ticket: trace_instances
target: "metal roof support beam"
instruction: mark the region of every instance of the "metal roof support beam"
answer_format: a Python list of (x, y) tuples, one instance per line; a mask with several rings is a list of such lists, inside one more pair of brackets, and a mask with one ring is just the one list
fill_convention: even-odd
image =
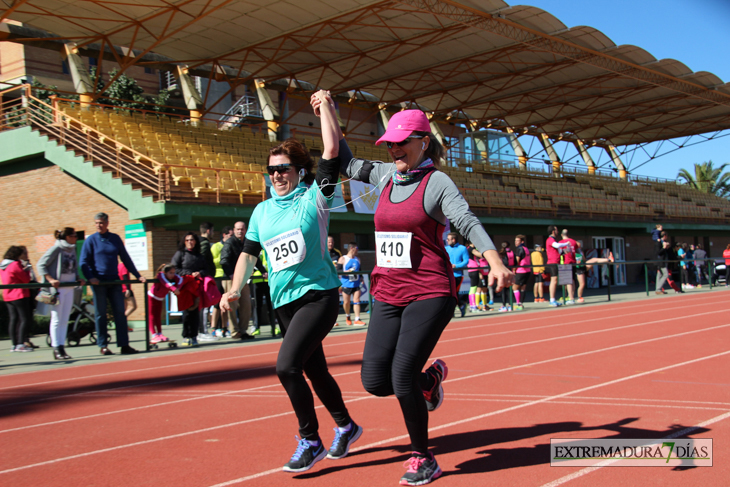
[(588, 152), (586, 147), (584, 143), (581, 139), (576, 139), (573, 143), (579, 153), (583, 159), (588, 169), (588, 173), (592, 175), (595, 174), (596, 169), (595, 164), (592, 158)]
[(559, 173), (562, 164), (553, 146), (552, 142), (547, 134), (543, 130), (539, 129), (538, 132), (538, 139), (540, 142), (551, 161), (554, 174), (555, 173)]
[(610, 143), (605, 149), (618, 170), (619, 176), (620, 179), (625, 180), (627, 179), (627, 171), (623, 163), (620, 158), (615, 146)]
[(256, 79), (254, 85), (261, 109), (265, 120), (267, 121), (269, 140), (273, 142), (277, 141), (277, 136), (279, 128), (279, 123), (276, 121), (280, 119), (279, 112), (273, 102), (267, 90), (265, 81), (262, 79)]
[(387, 129), (389, 121), (390, 115), (388, 111), (381, 107), (378, 111), (378, 138), (382, 137)]
[(190, 113), (191, 122), (195, 125), (197, 125), (201, 117), (201, 113), (204, 109), (202, 97), (198, 91), (192, 78), (188, 73), (187, 68), (178, 65), (175, 74), (182, 90), (183, 98), (186, 106)]
[(63, 51), (61, 51), (62, 58), (67, 62), (72, 79), (75, 91), (79, 94), (82, 108), (88, 108), (88, 104), (93, 101), (93, 97), (95, 90), (94, 85), (91, 80), (89, 73), (79, 55), (78, 50), (74, 45), (69, 44), (65, 44)]
[[(488, 149), (487, 145), (483, 139), (477, 138), (472, 138), (473, 143), (475, 148), (480, 154), (482, 158), (484, 165), (489, 163), (488, 153)], [(479, 126), (477, 121), (469, 121), (466, 125), (470, 133), (475, 133), (479, 132)]]
[(517, 156), (520, 169), (527, 169), (527, 163), (528, 159), (527, 154), (522, 145), (519, 141), (512, 127), (505, 127), (505, 131), (509, 134), (510, 143), (516, 156)]

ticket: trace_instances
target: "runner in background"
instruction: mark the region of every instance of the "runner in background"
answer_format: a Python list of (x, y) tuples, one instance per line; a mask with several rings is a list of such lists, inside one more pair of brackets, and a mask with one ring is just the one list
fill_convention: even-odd
[(531, 254), (531, 262), (535, 267), (532, 268), (532, 272), (534, 276), (534, 284), (533, 288), (534, 300), (537, 303), (544, 302), (544, 283), (543, 274), (546, 268), (542, 265), (545, 263), (545, 257), (541, 245), (536, 244), (533, 251)]
[(447, 236), (446, 245), (446, 250), (448, 254), (456, 283), (457, 297), (457, 304), (461, 313), (461, 317), (464, 317), (466, 310), (466, 304), (461, 303), (458, 295), (464, 275), (462, 268), (467, 267), (469, 260), (469, 254), (465, 246), (460, 244), (457, 240), (458, 234), (454, 232), (450, 232)]
[(514, 310), (519, 311), (523, 310), (523, 300), (531, 270), (531, 256), (529, 251), (525, 245), (525, 236), (520, 234), (515, 237), (515, 243), (514, 258), (516, 262), (515, 279), (515, 283), (513, 286), (513, 290), (515, 298)]
[[(356, 242), (351, 242), (347, 249), (347, 253), (340, 258), (338, 263), (344, 272), (348, 272), (351, 274), (340, 275), (343, 303), (343, 307), (346, 317), (346, 325), (351, 326), (364, 326), (365, 324), (360, 317), (360, 299), (361, 295), (360, 286), (363, 278), (355, 272), (360, 271), (360, 259), (357, 257), (358, 249)], [(354, 307), (355, 317), (355, 321), (351, 321), (350, 312), (351, 306)]]

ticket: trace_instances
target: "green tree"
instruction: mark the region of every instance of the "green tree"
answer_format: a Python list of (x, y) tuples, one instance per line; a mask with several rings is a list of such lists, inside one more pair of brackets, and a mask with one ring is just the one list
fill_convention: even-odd
[(725, 198), (730, 196), (730, 173), (724, 171), (728, 164), (723, 164), (715, 169), (712, 161), (707, 162), (699, 163), (694, 163), (694, 175), (690, 173), (687, 169), (680, 169), (677, 177), (680, 181), (684, 179), (684, 183), (701, 192), (714, 195)]

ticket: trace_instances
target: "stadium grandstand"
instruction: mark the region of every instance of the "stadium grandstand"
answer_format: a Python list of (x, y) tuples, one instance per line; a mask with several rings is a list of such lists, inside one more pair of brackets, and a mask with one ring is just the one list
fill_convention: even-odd
[[(265, 166), (269, 148), (289, 136), (303, 140), (314, 157), (320, 155), (319, 122), (309, 109), (309, 96), (316, 88), (330, 89), (338, 104), (340, 122), (356, 157), (387, 161), (387, 150), (373, 145), (395, 111), (418, 107), (430, 115), (432, 130), (449, 150), (442, 168), (456, 183), (496, 242), (525, 233), (529, 245), (543, 242), (547, 223), (566, 227), (586, 248), (611, 249), (618, 261), (654, 258), (649, 231), (660, 222), (674, 239), (704, 245), (711, 257), (719, 256), (730, 240), (730, 201), (676, 183), (632, 174), (623, 159), (629, 149), (660, 141), (730, 130), (730, 86), (707, 71), (694, 73), (677, 60), (658, 60), (638, 46), (616, 46), (602, 33), (589, 27), (568, 28), (551, 14), (533, 7), (511, 6), (499, 0), (469, 1), (430, 0), (302, 2), (150, 1), (138, 5), (96, 0), (87, 2), (30, 0), (0, 9), (0, 86), (2, 93), (0, 136), (0, 187), (3, 197), (1, 246), (26, 245), (34, 262), (51, 245), (53, 229), (70, 225), (88, 235), (94, 232), (92, 217), (99, 210), (111, 214), (111, 230), (124, 235), (125, 227), (143, 224), (147, 257), (144, 276), (170, 258), (181, 234), (205, 221), (214, 222), (217, 229), (249, 216), (256, 203), (266, 197)], [(338, 244), (357, 240), (364, 257), (374, 246), (372, 212), (355, 211), (355, 190), (344, 182), (341, 194), (347, 211), (333, 212), (331, 230)], [(105, 92), (122, 74), (136, 79), (146, 98), (125, 107)], [(612, 284), (621, 285), (638, 278), (639, 267), (615, 272)], [(170, 97), (163, 105), (152, 100), (162, 88)], [(103, 76), (94, 81), (89, 69)]]

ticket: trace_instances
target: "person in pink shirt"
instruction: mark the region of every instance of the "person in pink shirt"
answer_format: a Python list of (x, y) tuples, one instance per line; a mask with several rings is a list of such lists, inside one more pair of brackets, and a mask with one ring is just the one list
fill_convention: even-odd
[(513, 291), (515, 298), (515, 311), (523, 310), (523, 300), (526, 287), (531, 271), (531, 255), (525, 244), (526, 237), (523, 235), (517, 235), (515, 238), (515, 250), (514, 252), (516, 269), (515, 270), (515, 282), (513, 286)]
[(554, 307), (560, 306), (555, 299), (555, 296), (558, 284), (558, 266), (563, 249), (569, 245), (569, 243), (559, 241), (559, 231), (556, 225), (550, 225), (547, 229), (549, 235), (546, 241), (545, 248), (547, 256), (547, 263), (545, 273), (550, 275), (550, 282), (549, 289), (550, 299), (549, 306)]
[[(130, 285), (123, 284), (122, 289), (125, 305), (125, 316), (128, 318), (137, 308), (136, 300)], [(123, 262), (119, 262), (118, 267), (119, 280), (130, 280), (129, 272)], [(133, 327), (128, 327), (128, 331), (133, 331)]]
[(148, 291), (149, 325), (150, 333), (152, 334), (151, 343), (166, 342), (170, 339), (162, 334), (162, 330), (161, 317), (165, 298), (170, 291), (177, 296), (180, 288), (183, 281), (182, 277), (176, 274), (176, 268), (171, 264), (163, 264), (158, 268), (156, 276), (157, 280)]
[(577, 263), (576, 256), (576, 252), (579, 248), (578, 242), (569, 237), (568, 230), (563, 228), (561, 235), (562, 239), (560, 243), (568, 243), (568, 245), (563, 248), (563, 263), (572, 265), (573, 281), (566, 286), (568, 293), (568, 300), (564, 303), (567, 305), (571, 305), (575, 303), (574, 299), (575, 293), (575, 264)]
[[(467, 250), (469, 254), (469, 260), (467, 265), (468, 269), (468, 273), (470, 280), (469, 303), (471, 312), (484, 311), (490, 310), (486, 300), (487, 277), (486, 270), (488, 263), (470, 242), (467, 246)], [(482, 272), (479, 268), (485, 269)]]
[[(3, 299), (7, 306), (9, 317), (8, 329), (12, 343), (11, 352), (32, 352), (34, 348), (24, 345), (30, 311), (30, 289), (5, 289), (3, 293)], [(26, 284), (30, 282), (30, 266), (24, 266), (20, 259), (25, 252), (23, 248), (18, 246), (11, 246), (6, 252), (0, 265), (0, 278), (3, 284)]]

